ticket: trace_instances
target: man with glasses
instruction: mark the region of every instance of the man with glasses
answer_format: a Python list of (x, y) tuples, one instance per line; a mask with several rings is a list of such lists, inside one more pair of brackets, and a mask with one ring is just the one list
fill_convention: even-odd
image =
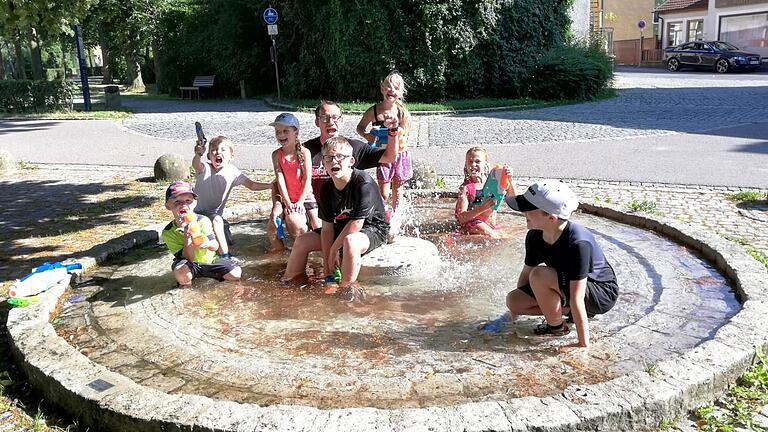
[[(320, 136), (302, 143), (305, 147), (309, 149), (312, 156), (313, 174), (312, 186), (315, 193), (319, 192), (324, 184), (329, 178), (321, 161), (321, 150), (324, 143), (331, 138), (341, 136), (341, 129), (343, 125), (343, 118), (340, 106), (334, 101), (322, 100), (315, 110), (315, 124), (320, 130)], [(354, 139), (348, 139), (355, 162), (354, 168), (362, 170), (378, 167), (379, 163), (393, 163), (397, 156), (397, 146), (389, 146), (385, 149), (372, 147), (365, 142)], [(392, 119), (384, 125), (391, 128), (398, 128), (397, 119)]]
[(359, 162), (355, 159), (353, 147), (348, 139), (337, 136), (327, 140), (322, 147), (321, 160), (331, 180), (323, 185), (318, 197), (319, 216), (322, 221), (322, 228), (304, 234), (296, 239), (290, 255), (284, 277), (288, 280), (306, 276), (306, 268), (309, 252), (322, 250), (324, 275), (333, 275), (336, 266), (340, 262), (341, 276), (338, 286), (328, 284), (326, 294), (338, 294), (341, 299), (348, 302), (365, 300), (365, 292), (356, 284), (361, 265), (362, 256), (385, 243), (389, 230), (389, 224), (386, 220), (384, 206), (378, 187), (369, 174), (353, 167)]

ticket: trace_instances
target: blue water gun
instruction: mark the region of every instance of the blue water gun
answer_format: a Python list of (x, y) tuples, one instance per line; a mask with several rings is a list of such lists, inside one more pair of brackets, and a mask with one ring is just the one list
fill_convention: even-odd
[(275, 220), (276, 228), (276, 232), (277, 236), (280, 240), (284, 240), (285, 239), (285, 235), (283, 223), (282, 218), (278, 216)]
[(377, 127), (379, 126), (370, 128), (370, 133), (375, 136), (375, 141), (370, 144), (376, 147), (383, 145), (386, 145), (388, 142), (388, 128), (384, 127)]
[(25, 276), (12, 285), (9, 290), (9, 296), (15, 298), (32, 296), (47, 290), (61, 281), (73, 270), (82, 269), (81, 263), (67, 264), (62, 264), (60, 261), (55, 263), (46, 263), (33, 269), (31, 273)]

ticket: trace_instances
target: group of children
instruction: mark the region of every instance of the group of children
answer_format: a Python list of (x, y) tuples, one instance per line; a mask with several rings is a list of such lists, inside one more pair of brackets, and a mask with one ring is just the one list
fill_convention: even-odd
[[(187, 286), (197, 275), (222, 280), (238, 280), (242, 271), (228, 251), (232, 241), (229, 224), (221, 217), (232, 186), (243, 185), (252, 190), (272, 190), (273, 205), (267, 231), (273, 251), (284, 250), (283, 238), (286, 232), (295, 239), (283, 278), (305, 277), (309, 252), (322, 250), (324, 275), (329, 283), (326, 293), (335, 293), (345, 301), (362, 301), (366, 295), (356, 281), (363, 255), (387, 242), (390, 229), (387, 201), (391, 198), (391, 209), (397, 210), (403, 185), (412, 175), (412, 161), (406, 146), (411, 117), (403, 102), (405, 87), (402, 77), (394, 71), (381, 82), (382, 101), (367, 109), (357, 127), (357, 132), (369, 142), (350, 140), (338, 135), (343, 120), (340, 106), (324, 100), (315, 111), (315, 123), (320, 129), (320, 137), (301, 144), (299, 120), (290, 113), (280, 114), (272, 124), (279, 147), (271, 154), (276, 178), (272, 183), (252, 181), (231, 163), (234, 153), (232, 141), (219, 135), (209, 143), (206, 162), (201, 161), (207, 143), (198, 141), (193, 162), (196, 175), (195, 188), (184, 182), (174, 182), (166, 190), (166, 207), (175, 217), (162, 231), (162, 238), (174, 256), (172, 269), (178, 285)], [(524, 213), (529, 230), (525, 243), (525, 262), (515, 289), (508, 294), (506, 321), (520, 315), (544, 315), (546, 321), (535, 330), (538, 335), (564, 335), (569, 329), (562, 316), (568, 316), (575, 324), (578, 336), (577, 346), (586, 347), (589, 343), (587, 317), (607, 312), (615, 304), (619, 289), (613, 270), (590, 232), (569, 219), (579, 202), (566, 185), (556, 179), (534, 183), (523, 195), (518, 195), (513, 181), (506, 188), (506, 204)], [(460, 187), (455, 208), (455, 217), (463, 233), (499, 238), (495, 221), (498, 202), (492, 197), (484, 196), (483, 187), (490, 173), (487, 150), (473, 146), (465, 154), (464, 181)], [(376, 166), (378, 185), (364, 170)], [(505, 165), (499, 168), (511, 179), (512, 169)], [(334, 272), (340, 268), (341, 277), (334, 285)]]

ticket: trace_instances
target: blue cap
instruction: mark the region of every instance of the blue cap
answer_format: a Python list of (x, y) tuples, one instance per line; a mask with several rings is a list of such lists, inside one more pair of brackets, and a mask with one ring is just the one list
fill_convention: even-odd
[(268, 125), (273, 126), (278, 124), (287, 126), (291, 126), (299, 130), (300, 128), (299, 119), (298, 121), (297, 117), (290, 113), (283, 113), (278, 115), (274, 121)]

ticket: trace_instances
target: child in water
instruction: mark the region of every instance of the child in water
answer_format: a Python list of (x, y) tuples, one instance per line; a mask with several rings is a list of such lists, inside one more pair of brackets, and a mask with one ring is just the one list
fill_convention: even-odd
[(278, 237), (277, 218), (281, 218), (287, 230), (294, 239), (308, 231), (307, 222), (308, 218), (312, 229), (320, 228), (321, 223), (318, 217), (318, 207), (311, 186), (312, 171), (310, 151), (302, 145), (299, 139), (299, 121), (292, 113), (282, 113), (270, 125), (274, 127), (276, 140), (281, 145), (272, 154), (273, 167), (276, 174), (276, 192), (268, 228), (268, 235), (274, 251), (284, 250), (282, 239)]
[[(467, 151), (465, 159), (464, 174), (465, 179), (459, 190), (455, 208), (455, 216), (463, 233), (487, 236), (491, 238), (500, 238), (496, 225), (496, 212), (493, 208), (495, 203), (494, 199), (483, 196), (483, 188), (490, 171), (487, 152), (483, 147), (472, 147)], [(510, 182), (507, 194), (512, 196), (516, 195), (514, 183)], [(510, 179), (512, 175), (512, 169), (505, 165), (503, 169)]]

